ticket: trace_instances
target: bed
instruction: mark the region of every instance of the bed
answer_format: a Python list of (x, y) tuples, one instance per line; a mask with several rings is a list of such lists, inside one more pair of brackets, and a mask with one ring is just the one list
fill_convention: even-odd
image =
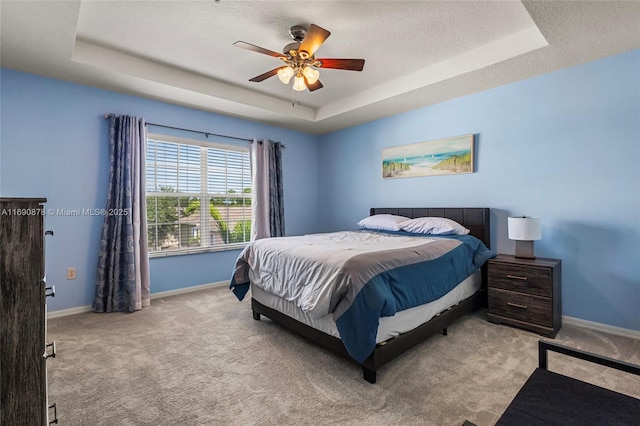
[[(375, 384), (378, 368), (437, 332), (446, 335), (448, 326), (462, 316), (486, 304), (486, 259), (495, 255), (489, 249), (490, 229), (489, 208), (371, 208), (370, 215), (396, 215), (411, 218), (434, 217), (451, 219), (470, 231), (469, 235), (421, 236), (404, 232), (347, 231), (340, 233), (315, 234), (303, 237), (284, 237), (250, 244), (238, 258), (230, 286), (240, 301), (250, 289), (253, 318), (259, 321), (262, 315), (318, 344), (360, 364), (366, 381)], [(367, 246), (366, 255), (351, 254), (340, 270), (327, 269), (338, 283), (348, 273), (348, 285), (337, 284), (330, 292), (315, 283), (315, 277), (302, 285), (290, 276), (298, 271), (314, 270), (310, 277), (323, 276), (325, 267), (342, 253), (359, 253), (360, 244)], [(307, 263), (307, 254), (326, 248), (327, 240), (338, 247), (344, 246), (351, 251), (319, 254), (327, 263)], [(369, 257), (376, 258), (370, 263), (362, 263)], [(406, 261), (400, 254), (414, 257)], [(269, 252), (263, 248), (270, 244)], [(291, 253), (293, 247), (299, 253)], [(275, 259), (278, 267), (271, 264)]]

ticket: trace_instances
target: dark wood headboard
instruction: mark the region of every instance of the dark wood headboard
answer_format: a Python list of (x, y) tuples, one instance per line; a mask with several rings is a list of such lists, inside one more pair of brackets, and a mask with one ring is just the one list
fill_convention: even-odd
[(481, 240), (490, 249), (490, 208), (370, 208), (370, 215), (379, 214), (391, 214), (403, 216), (411, 218), (424, 217), (442, 217), (452, 219), (470, 230), (470, 234)]

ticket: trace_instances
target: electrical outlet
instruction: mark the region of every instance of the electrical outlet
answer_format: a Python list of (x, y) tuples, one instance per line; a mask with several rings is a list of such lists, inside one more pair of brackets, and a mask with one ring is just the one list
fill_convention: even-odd
[(67, 279), (70, 280), (76, 279), (76, 268), (74, 267), (70, 267), (68, 268), (67, 269)]

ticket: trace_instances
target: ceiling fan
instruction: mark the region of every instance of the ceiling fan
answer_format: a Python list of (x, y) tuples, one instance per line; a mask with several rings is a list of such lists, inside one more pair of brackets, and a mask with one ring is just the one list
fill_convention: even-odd
[(283, 48), (283, 54), (242, 41), (236, 41), (234, 45), (245, 49), (275, 57), (283, 61), (285, 65), (271, 70), (250, 79), (253, 82), (260, 82), (275, 75), (279, 77), (282, 83), (287, 84), (293, 77), (293, 90), (302, 91), (306, 89), (314, 91), (324, 87), (320, 81), (318, 68), (326, 68), (356, 71), (362, 71), (365, 59), (316, 58), (314, 55), (316, 51), (329, 36), (330, 32), (312, 23), (308, 29), (300, 24), (290, 27), (289, 33), (294, 41)]

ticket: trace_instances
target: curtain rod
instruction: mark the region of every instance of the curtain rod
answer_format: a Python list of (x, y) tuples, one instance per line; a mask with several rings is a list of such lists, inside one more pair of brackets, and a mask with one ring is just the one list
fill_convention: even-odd
[[(235, 139), (253, 142), (253, 139), (239, 137), (214, 133), (201, 131), (171, 126), (160, 124), (148, 122), (145, 125), (149, 125), (178, 130), (196, 133), (204, 134), (208, 139), (209, 135)], [(105, 119), (107, 119), (112, 116), (116, 115), (112, 113), (103, 114)]]

